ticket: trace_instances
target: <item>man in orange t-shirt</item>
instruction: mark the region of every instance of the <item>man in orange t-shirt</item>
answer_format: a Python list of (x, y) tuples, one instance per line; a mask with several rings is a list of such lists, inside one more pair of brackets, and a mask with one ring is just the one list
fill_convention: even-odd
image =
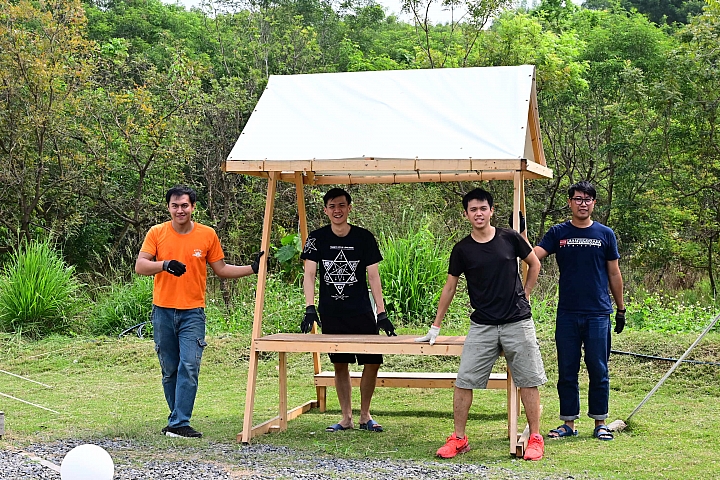
[(258, 252), (252, 265), (240, 266), (225, 264), (223, 251), (215, 231), (211, 228), (193, 221), (191, 217), (195, 207), (196, 192), (187, 186), (176, 186), (167, 191), (166, 198), (171, 221), (153, 226), (146, 236), (136, 261), (135, 270), (140, 275), (154, 276), (152, 323), (155, 346), (161, 366), (163, 390), (170, 410), (167, 426), (162, 429), (162, 433), (168, 436), (198, 438), (203, 435), (191, 427), (190, 422), (198, 386), (199, 368), (205, 343), (205, 326), (206, 264), (210, 265), (215, 274), (224, 278), (238, 278), (258, 272), (260, 258), (264, 252)]

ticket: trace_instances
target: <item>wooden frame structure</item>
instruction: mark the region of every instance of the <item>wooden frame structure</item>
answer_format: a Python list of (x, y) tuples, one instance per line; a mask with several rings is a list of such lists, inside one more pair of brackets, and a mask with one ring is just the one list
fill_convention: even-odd
[[(278, 181), (294, 183), (296, 189), (300, 233), (303, 245), (308, 235), (304, 190), (305, 185), (351, 184), (384, 184), (500, 180), (513, 181), (513, 225), (519, 226), (519, 211), (525, 212), (525, 198), (524, 183), (526, 179), (552, 178), (552, 172), (546, 165), (541, 139), (533, 68), (529, 91), (522, 93), (526, 96), (527, 122), (523, 127), (524, 135), (515, 158), (454, 158), (446, 159), (396, 158), (359, 158), (267, 160), (237, 158), (233, 156), (235, 149), (223, 166), (223, 171), (267, 178), (268, 182), (261, 243), (261, 250), (269, 251), (275, 200)], [(324, 405), (325, 385), (318, 384), (318, 377), (321, 373), (320, 353), (328, 352), (447, 355), (459, 355), (464, 338), (439, 337), (436, 345), (415, 344), (404, 337), (391, 342), (377, 336), (359, 341), (323, 341), (324, 334), (313, 337), (315, 326), (310, 336), (285, 335), (282, 341), (272, 336), (263, 338), (262, 324), (266, 285), (267, 263), (261, 262), (258, 277), (248, 372), (243, 430), (238, 436), (237, 440), (247, 444), (253, 436), (273, 430), (287, 428), (287, 421), (314, 407)], [(280, 366), (279, 416), (257, 426), (252, 425), (257, 378), (258, 359), (261, 351), (279, 352)], [(312, 352), (316, 380), (317, 398), (291, 410), (287, 410), (286, 356), (287, 352)], [(522, 436), (516, 436), (519, 399), (512, 379), (507, 377), (510, 453), (522, 455), (524, 447)], [(425, 385), (428, 389), (439, 385), (435, 380), (412, 385)], [(238, 145), (244, 140), (241, 135)]]

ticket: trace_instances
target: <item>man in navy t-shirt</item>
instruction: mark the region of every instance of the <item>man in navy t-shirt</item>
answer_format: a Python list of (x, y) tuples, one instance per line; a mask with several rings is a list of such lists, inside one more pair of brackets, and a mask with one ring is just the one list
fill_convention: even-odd
[[(378, 334), (381, 328), (388, 336), (395, 335), (392, 323), (388, 320), (383, 301), (378, 265), (382, 258), (377, 242), (372, 233), (365, 229), (348, 223), (348, 216), (352, 208), (350, 194), (343, 189), (333, 188), (324, 195), (324, 212), (330, 220), (330, 224), (310, 233), (300, 258), (305, 260), (303, 287), (306, 300), (306, 312), (301, 325), (301, 332), (309, 333), (316, 322), (325, 334)], [(349, 363), (364, 365), (360, 388), (361, 395), (360, 428), (373, 432), (381, 432), (384, 428), (370, 416), (370, 405), (376, 384), (377, 374), (383, 360), (382, 355), (337, 353), (329, 355), (335, 371), (335, 386), (343, 417), (339, 422), (326, 428), (329, 433), (353, 428)], [(315, 308), (315, 280), (319, 272), (319, 305)], [(377, 308), (377, 318), (374, 313), (368, 293), (368, 283)]]
[(613, 308), (608, 291), (608, 285), (617, 306), (615, 333), (621, 333), (625, 325), (625, 310), (623, 298), (623, 282), (618, 263), (619, 256), (615, 234), (610, 228), (592, 220), (591, 215), (596, 202), (596, 191), (592, 184), (585, 180), (568, 187), (568, 204), (572, 213), (572, 220), (553, 226), (534, 249), (539, 260), (554, 253), (560, 271), (559, 292), (555, 337), (558, 362), (558, 380), (557, 387), (560, 403), (560, 419), (565, 423), (549, 432), (549, 438), (559, 438), (578, 435), (574, 424), (580, 413), (578, 375), (583, 346), (585, 353), (585, 362), (589, 375), (588, 416), (595, 421), (594, 437), (603, 440), (612, 440), (613, 436), (605, 424), (609, 409), (609, 377), (608, 364), (611, 348), (611, 325), (610, 318)]

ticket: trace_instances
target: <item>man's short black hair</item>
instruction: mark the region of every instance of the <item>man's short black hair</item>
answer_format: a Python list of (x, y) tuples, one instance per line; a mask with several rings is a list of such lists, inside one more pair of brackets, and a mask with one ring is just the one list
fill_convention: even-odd
[(196, 192), (191, 188), (184, 185), (177, 185), (168, 190), (166, 194), (166, 204), (170, 205), (170, 201), (173, 196), (179, 196), (188, 195), (191, 205), (195, 206), (196, 200)]
[(324, 204), (326, 207), (329, 201), (338, 197), (345, 196), (347, 201), (347, 205), (351, 205), (352, 202), (350, 194), (345, 190), (341, 188), (333, 188), (327, 192), (323, 198)]
[(490, 208), (494, 207), (493, 206), (493, 198), (491, 194), (487, 191), (480, 188), (476, 188), (465, 194), (462, 200), (463, 207), (466, 213), (468, 209), (468, 205), (471, 200), (487, 201)]
[(596, 199), (596, 190), (594, 186), (588, 181), (583, 180), (572, 185), (568, 189), (568, 198), (572, 198), (575, 194), (577, 192), (583, 193), (589, 195), (592, 199)]

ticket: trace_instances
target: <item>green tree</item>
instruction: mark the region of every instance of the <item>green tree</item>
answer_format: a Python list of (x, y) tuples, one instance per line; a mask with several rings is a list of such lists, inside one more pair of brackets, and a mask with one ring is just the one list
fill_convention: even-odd
[(65, 235), (77, 224), (76, 212), (80, 174), (84, 166), (84, 157), (77, 154), (72, 132), (73, 119), (83, 107), (79, 101), (80, 95), (92, 72), (91, 55), (94, 45), (84, 37), (86, 21), (80, 0), (30, 1), (0, 2), (0, 138), (0, 221), (1, 229), (0, 248), (6, 249), (50, 231)]
[[(187, 133), (192, 122), (187, 113), (198, 95), (203, 69), (178, 50), (167, 54), (174, 61), (163, 73), (147, 62), (141, 54), (136, 58), (127, 54), (120, 41), (115, 41), (111, 47), (103, 45), (102, 54), (97, 60), (99, 73), (94, 78), (93, 88), (87, 90), (83, 99), (88, 108), (78, 120), (84, 155), (93, 160), (85, 170), (86, 187), (82, 192), (96, 204), (95, 214), (112, 228), (112, 245), (106, 254), (110, 259), (125, 252), (122, 248), (129, 242), (134, 253), (149, 226), (165, 219), (164, 192), (173, 185), (183, 181), (191, 155), (190, 140)], [(139, 85), (128, 82), (135, 72), (141, 71), (145, 84)]]
[[(418, 44), (425, 61), (425, 66), (432, 68), (450, 66), (467, 66), (467, 60), (482, 32), (493, 18), (511, 5), (510, 0), (403, 0), (401, 8), (412, 16), (416, 32)], [(444, 26), (435, 26), (429, 15), (429, 11), (433, 5), (439, 5), (453, 13), (451, 20)]]
[(720, 42), (720, 1), (709, 0), (704, 13), (694, 18), (686, 28), (677, 33), (683, 44), (673, 52), (673, 60), (678, 63), (665, 82), (667, 105), (663, 142), (666, 160), (662, 178), (672, 194), (665, 196), (682, 205), (688, 214), (678, 233), (683, 243), (678, 260), (691, 267), (703, 270), (709, 277), (713, 292), (717, 292), (716, 276), (718, 243), (720, 239), (720, 56), (717, 46)]

